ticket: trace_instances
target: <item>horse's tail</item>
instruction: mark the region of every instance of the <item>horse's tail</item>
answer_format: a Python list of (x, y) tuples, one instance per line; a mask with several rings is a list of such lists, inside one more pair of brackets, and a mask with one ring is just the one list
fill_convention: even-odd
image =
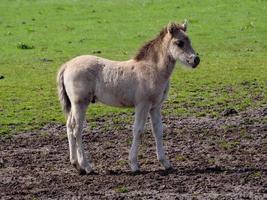
[(62, 65), (58, 72), (57, 77), (57, 86), (59, 98), (62, 108), (65, 114), (68, 115), (70, 113), (71, 107), (71, 103), (69, 98), (66, 92), (64, 82), (64, 77), (65, 65)]

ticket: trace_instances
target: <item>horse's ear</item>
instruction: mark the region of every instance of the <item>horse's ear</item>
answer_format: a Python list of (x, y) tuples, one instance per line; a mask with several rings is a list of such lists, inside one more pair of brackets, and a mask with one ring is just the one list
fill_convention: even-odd
[(182, 25), (184, 31), (186, 32), (187, 30), (188, 25), (188, 21), (189, 20), (185, 19)]
[(167, 27), (167, 31), (172, 35), (176, 32), (178, 31), (177, 26), (175, 23), (171, 22), (170, 22)]

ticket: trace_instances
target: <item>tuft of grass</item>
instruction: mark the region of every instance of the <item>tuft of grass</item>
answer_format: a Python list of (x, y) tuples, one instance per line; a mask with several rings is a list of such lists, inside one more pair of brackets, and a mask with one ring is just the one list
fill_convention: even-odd
[(41, 136), (45, 138), (46, 138), (50, 135), (46, 132), (41, 132)]
[(125, 193), (129, 192), (129, 189), (127, 187), (123, 186), (120, 186), (118, 187), (114, 190), (118, 193)]
[(127, 145), (131, 145), (132, 143), (132, 139), (130, 138), (126, 140)]
[(228, 151), (231, 150), (239, 145), (241, 143), (238, 141), (220, 141), (219, 143), (219, 147), (224, 150)]
[(261, 175), (263, 175), (261, 171), (257, 171), (253, 173), (252, 176), (256, 178), (259, 178), (263, 176)]
[(20, 42), (17, 46), (18, 49), (26, 50), (29, 49), (34, 49), (34, 46), (32, 45), (30, 45)]
[(117, 162), (117, 166), (118, 165), (122, 167), (128, 165), (128, 161), (126, 160), (118, 160)]
[(182, 155), (176, 155), (175, 158), (175, 160), (181, 162), (186, 161), (186, 157)]

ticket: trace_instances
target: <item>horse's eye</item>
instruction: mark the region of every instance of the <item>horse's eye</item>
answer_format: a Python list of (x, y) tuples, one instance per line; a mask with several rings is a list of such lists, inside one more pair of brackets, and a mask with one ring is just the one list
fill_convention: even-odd
[(178, 41), (177, 43), (178, 47), (183, 48), (184, 46), (184, 42), (182, 41)]

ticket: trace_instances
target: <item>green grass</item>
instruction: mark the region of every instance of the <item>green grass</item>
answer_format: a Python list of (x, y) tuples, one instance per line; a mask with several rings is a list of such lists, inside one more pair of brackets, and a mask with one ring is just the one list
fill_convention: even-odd
[(118, 193), (125, 193), (129, 192), (129, 189), (127, 187), (123, 186), (120, 186), (118, 187), (114, 190)]
[[(132, 1), (115, 0), (111, 1), (23, 0), (0, 0), (0, 77), (4, 76), (0, 81), (0, 134), (12, 133), (18, 131), (37, 128), (49, 122), (64, 122), (64, 117), (59, 106), (56, 91), (55, 77), (60, 64), (78, 55), (89, 54), (100, 51), (100, 56), (116, 60), (125, 60), (133, 56), (142, 43), (153, 37), (170, 21), (181, 21), (186, 17), (189, 21), (189, 34), (192, 40), (194, 48), (201, 54), (201, 66), (195, 70), (185, 70), (178, 63), (172, 78), (168, 104), (176, 109), (166, 109), (165, 112), (181, 116), (218, 116), (221, 111), (227, 107), (234, 107), (239, 111), (266, 105), (267, 77), (267, 29), (266, 25), (267, 17), (267, 1), (261, 0), (254, 1), (244, 0), (221, 1), (217, 0), (198, 0), (164, 1), (160, 0)], [(129, 111), (96, 104), (90, 107), (87, 117), (92, 118), (107, 114)]]

